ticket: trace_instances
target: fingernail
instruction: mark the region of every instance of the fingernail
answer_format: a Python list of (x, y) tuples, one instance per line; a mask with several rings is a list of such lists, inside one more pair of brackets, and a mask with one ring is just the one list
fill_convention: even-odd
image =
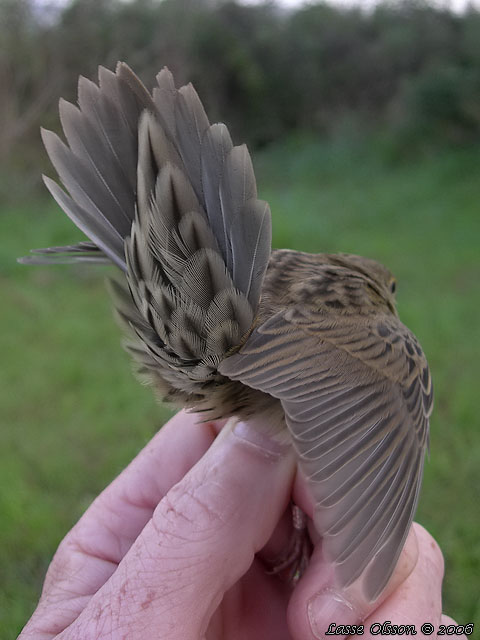
[(307, 603), (307, 613), (312, 633), (317, 639), (324, 640), (332, 635), (339, 639), (347, 637), (349, 633), (340, 636), (335, 633), (335, 629), (343, 625), (352, 625), (360, 623), (361, 617), (352, 605), (348, 602), (335, 590), (326, 589), (315, 596)]
[(287, 436), (276, 432), (272, 434), (268, 432), (268, 428), (260, 424), (238, 421), (233, 428), (233, 434), (239, 439), (247, 442), (265, 454), (270, 456), (279, 457), (283, 455), (289, 451), (290, 445)]

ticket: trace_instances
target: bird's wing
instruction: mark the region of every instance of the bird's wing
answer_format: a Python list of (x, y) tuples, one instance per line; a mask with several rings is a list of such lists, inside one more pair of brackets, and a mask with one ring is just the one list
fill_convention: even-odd
[(111, 264), (111, 259), (96, 245), (92, 242), (87, 241), (83, 241), (73, 245), (57, 246), (42, 248), (32, 250), (32, 255), (18, 259), (21, 263), (38, 265), (83, 263), (104, 264)]
[(68, 193), (47, 176), (43, 179), (52, 196), (69, 217), (90, 239), (95, 245), (91, 251), (85, 251), (85, 244), (51, 248), (47, 251), (39, 250), (21, 261), (31, 264), (72, 261), (105, 262), (105, 255), (120, 268), (125, 269), (124, 238), (129, 235), (135, 211), (138, 147), (138, 125), (141, 114), (145, 109), (155, 110), (155, 106), (151, 96), (140, 81), (126, 65), (119, 63), (115, 73), (99, 66), (99, 85), (83, 77), (78, 80), (78, 107), (62, 99), (59, 104), (60, 118), (67, 145), (52, 131), (42, 130), (42, 138), (53, 165)]
[(83, 77), (79, 82), (78, 107), (61, 100), (59, 109), (67, 145), (55, 133), (43, 131), (43, 139), (50, 157), (68, 193), (47, 177), (47, 187), (66, 213), (92, 242), (41, 250), (24, 261), (35, 263), (75, 261), (104, 263), (106, 256), (126, 273), (128, 288), (120, 282), (113, 286), (118, 312), (140, 340), (131, 350), (149, 370), (162, 371), (162, 378), (190, 393), (195, 381), (208, 378), (226, 353), (239, 346), (250, 330), (257, 310), (262, 283), (271, 252), (271, 219), (268, 204), (257, 199), (255, 176), (246, 145), (234, 147), (225, 124), (210, 124), (197, 94), (191, 84), (177, 89), (171, 73), (165, 68), (157, 75), (157, 85), (151, 95), (125, 63), (119, 63), (115, 73), (99, 67), (99, 86)]
[(345, 587), (360, 578), (364, 594), (371, 602), (380, 594), (392, 573), (409, 530), (418, 500), (432, 404), (432, 387), (427, 363), (415, 337), (393, 316), (363, 316), (360, 320), (345, 316), (311, 315), (300, 309), (277, 313), (254, 331), (240, 351), (222, 362), (219, 369), (223, 375), (270, 394), (282, 402), (288, 426), (316, 504), (315, 524), (323, 540), (326, 557), (335, 564), (338, 583)]
[[(173, 163), (164, 154), (162, 138), (164, 129), (155, 115), (144, 113), (140, 124), (139, 143), (140, 151), (138, 189), (138, 207), (131, 235), (126, 241), (127, 275), (130, 296), (117, 297), (117, 306), (141, 340), (146, 359), (134, 351), (134, 357), (151, 370), (163, 369), (162, 377), (168, 377), (177, 390), (193, 393), (197, 383), (211, 378), (217, 370), (218, 363), (230, 352), (240, 346), (250, 331), (257, 312), (261, 288), (271, 251), (271, 219), (268, 204), (257, 199), (255, 179), (249, 154), (245, 146), (233, 146), (225, 125), (209, 125), (200, 102), (190, 86), (185, 94), (186, 107), (193, 122), (203, 124), (189, 134), (190, 149), (183, 159), (183, 168)], [(187, 168), (193, 157), (198, 160)], [(152, 367), (152, 355), (157, 364)]]
[[(142, 220), (154, 199), (157, 207), (165, 205), (167, 195), (158, 192), (162, 184), (173, 183), (173, 196), (179, 190), (193, 195), (194, 199), (183, 198), (172, 205), (193, 207), (191, 211), (179, 210), (177, 216), (198, 213), (193, 218), (204, 220), (215, 236), (215, 247), (238, 289), (247, 294), (249, 301), (258, 300), (262, 280), (270, 254), (271, 232), (268, 205), (258, 202), (255, 180), (249, 154), (245, 146), (234, 147), (227, 129), (223, 124), (210, 125), (202, 105), (193, 87), (189, 85), (176, 89), (171, 73), (165, 68), (157, 76), (157, 85), (151, 94), (126, 64), (118, 63), (115, 73), (99, 66), (99, 85), (81, 76), (78, 87), (78, 107), (64, 100), (60, 101), (60, 117), (67, 144), (51, 131), (42, 130), (43, 140), (53, 165), (68, 193), (48, 177), (44, 178), (46, 185), (59, 205), (93, 243), (35, 250), (32, 256), (20, 260), (29, 264), (65, 261), (105, 262), (105, 255), (126, 272), (124, 240), (130, 235), (137, 207)], [(193, 241), (200, 224), (184, 222), (181, 233)], [(171, 233), (179, 222), (171, 211), (163, 216), (163, 224)], [(211, 240), (202, 236), (196, 240), (206, 242), (206, 248), (211, 249)], [(176, 175), (171, 181), (166, 175)]]

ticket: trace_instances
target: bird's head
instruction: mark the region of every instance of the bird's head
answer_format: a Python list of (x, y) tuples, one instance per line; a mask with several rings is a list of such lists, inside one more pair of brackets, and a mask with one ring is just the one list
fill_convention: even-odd
[(358, 275), (364, 280), (365, 284), (371, 291), (372, 296), (378, 296), (381, 301), (387, 304), (390, 310), (396, 314), (396, 301), (395, 297), (396, 289), (396, 280), (392, 273), (382, 264), (375, 260), (352, 254), (340, 253), (338, 254), (324, 254), (330, 264), (350, 270), (354, 274)]

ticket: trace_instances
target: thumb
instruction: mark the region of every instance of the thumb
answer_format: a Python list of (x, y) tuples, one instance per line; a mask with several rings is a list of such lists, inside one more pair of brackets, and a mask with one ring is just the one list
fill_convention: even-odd
[(129, 638), (197, 639), (205, 632), (210, 619), (226, 591), (247, 572), (256, 553), (266, 544), (289, 501), (295, 469), (295, 460), (291, 447), (270, 438), (260, 428), (231, 419), (203, 457), (162, 499), (149, 522), (123, 559), (110, 579), (97, 593), (63, 637), (72, 639), (98, 636), (92, 635), (92, 623), (97, 632), (114, 624)]

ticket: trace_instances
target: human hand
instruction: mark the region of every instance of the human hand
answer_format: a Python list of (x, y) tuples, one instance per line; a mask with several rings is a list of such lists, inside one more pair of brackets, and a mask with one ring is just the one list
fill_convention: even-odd
[[(441, 614), (442, 555), (432, 537), (419, 525), (414, 525), (392, 579), (381, 599), (373, 605), (361, 601), (354, 587), (341, 594), (334, 592), (332, 568), (322, 559), (321, 542), (317, 540), (310, 565), (295, 589), (264, 569), (288, 544), (292, 525), (287, 506), (292, 495), (296, 503), (311, 515), (311, 507), (301, 475), (296, 476), (293, 452), (269, 440), (262, 440), (257, 431), (230, 421), (216, 437), (220, 424), (196, 424), (197, 416), (181, 412), (166, 424), (138, 456), (96, 500), (62, 542), (47, 573), (40, 603), (18, 640), (91, 640), (96, 639), (161, 640), (241, 640), (311, 640), (324, 637), (330, 624), (357, 624), (364, 620), (366, 639), (370, 623), (389, 620), (396, 624), (414, 624), (421, 639), (420, 625), (427, 621), (435, 625), (452, 622)], [(322, 608), (317, 597), (324, 598)]]

